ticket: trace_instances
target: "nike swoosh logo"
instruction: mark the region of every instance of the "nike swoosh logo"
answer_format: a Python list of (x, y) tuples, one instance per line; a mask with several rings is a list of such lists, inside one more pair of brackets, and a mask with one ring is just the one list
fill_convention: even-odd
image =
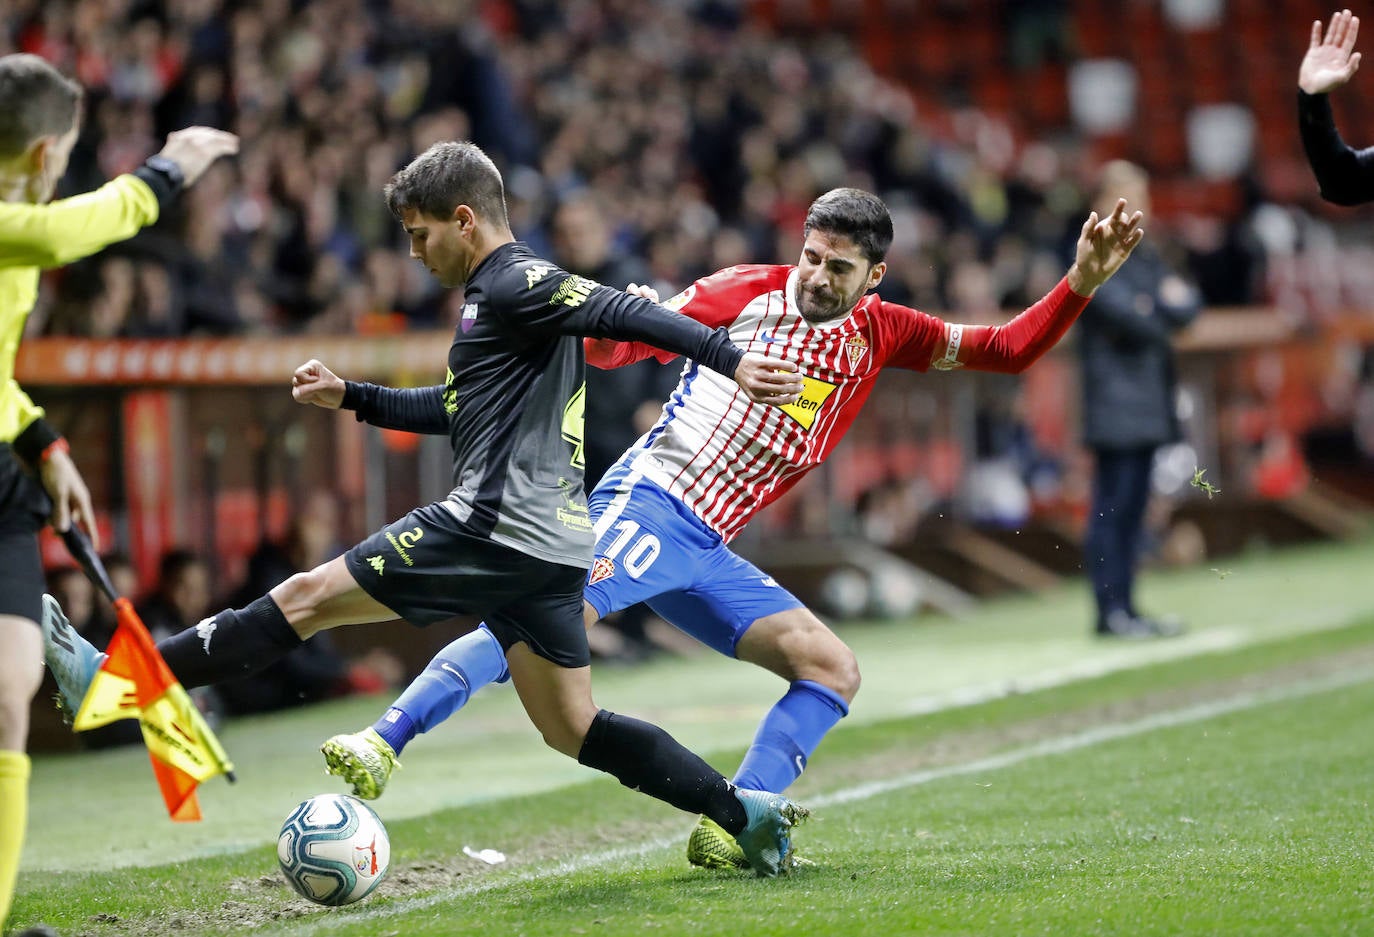
[(440, 662), (440, 668), (452, 674), (463, 684), (464, 688), (470, 690), (470, 686), (464, 674), (453, 666), (446, 662)]
[(764, 342), (769, 344), (773, 343), (777, 341), (776, 337), (769, 333), (766, 332), (761, 334), (761, 338)]

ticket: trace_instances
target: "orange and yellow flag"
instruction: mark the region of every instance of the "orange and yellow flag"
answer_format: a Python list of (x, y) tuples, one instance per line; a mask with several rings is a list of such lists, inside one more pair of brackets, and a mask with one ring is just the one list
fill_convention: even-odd
[(114, 601), (119, 623), (107, 647), (107, 657), (95, 675), (73, 723), (75, 730), (91, 729), (125, 718), (138, 718), (155, 774), (172, 820), (191, 821), (202, 819), (195, 792), (197, 784), (220, 773), (232, 776), (233, 765), (197, 707), (169, 669), (129, 601), (121, 596)]

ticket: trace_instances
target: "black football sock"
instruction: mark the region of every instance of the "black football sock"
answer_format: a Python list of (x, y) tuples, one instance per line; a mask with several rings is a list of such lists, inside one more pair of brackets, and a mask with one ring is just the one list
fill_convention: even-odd
[(658, 726), (601, 709), (594, 720), (578, 754), (579, 763), (611, 774), (627, 787), (643, 792), (688, 812), (706, 815), (733, 835), (743, 830), (748, 820), (744, 807), (735, 795), (733, 785), (722, 775)]
[(187, 688), (202, 686), (251, 674), (266, 667), (303, 643), (272, 598), (264, 595), (238, 611), (226, 609), (215, 616), (158, 642), (158, 649), (176, 677)]

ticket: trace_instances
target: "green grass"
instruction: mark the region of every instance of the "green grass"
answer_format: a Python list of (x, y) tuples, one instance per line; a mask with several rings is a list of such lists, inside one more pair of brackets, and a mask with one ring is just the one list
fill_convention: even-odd
[[(816, 864), (778, 882), (689, 869), (680, 856), (690, 820), (540, 749), (508, 691), (486, 694), (449, 725), (412, 746), (379, 810), (392, 836), (394, 872), (373, 897), (351, 908), (325, 912), (295, 897), (276, 875), (271, 839), (292, 803), (337, 785), (322, 778), (313, 745), (327, 734), (370, 721), (381, 700), (351, 701), (237, 725), (224, 735), (245, 779), (234, 789), (216, 781), (202, 787), (207, 823), (186, 828), (166, 822), (141, 751), (37, 759), (29, 849), (10, 926), (46, 921), (65, 934), (577, 934), (1360, 934), (1374, 921), (1369, 774), (1374, 765), (1374, 598), (1359, 586), (1371, 553), (1363, 544), (1251, 558), (1225, 579), (1193, 572), (1149, 580), (1151, 604), (1187, 611), (1197, 627), (1184, 641), (1108, 646), (1086, 639), (1082, 595), (1072, 592), (987, 606), (967, 621), (874, 625), (845, 631), (865, 667), (866, 683), (854, 715), (829, 737), (794, 793), (817, 810), (796, 840)], [(777, 681), (708, 655), (634, 671), (597, 673), (602, 704), (653, 715), (727, 771), (736, 762), (758, 715), (778, 693)], [(491, 868), (462, 855), (464, 845), (504, 850), (510, 862)]]

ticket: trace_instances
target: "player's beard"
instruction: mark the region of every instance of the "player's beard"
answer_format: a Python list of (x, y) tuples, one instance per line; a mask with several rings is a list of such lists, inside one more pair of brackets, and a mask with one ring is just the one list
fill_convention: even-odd
[(837, 294), (827, 289), (813, 289), (803, 284), (798, 287), (798, 309), (803, 318), (814, 324), (832, 321), (845, 317), (853, 308), (865, 292), (862, 288), (853, 295), (845, 296)]

